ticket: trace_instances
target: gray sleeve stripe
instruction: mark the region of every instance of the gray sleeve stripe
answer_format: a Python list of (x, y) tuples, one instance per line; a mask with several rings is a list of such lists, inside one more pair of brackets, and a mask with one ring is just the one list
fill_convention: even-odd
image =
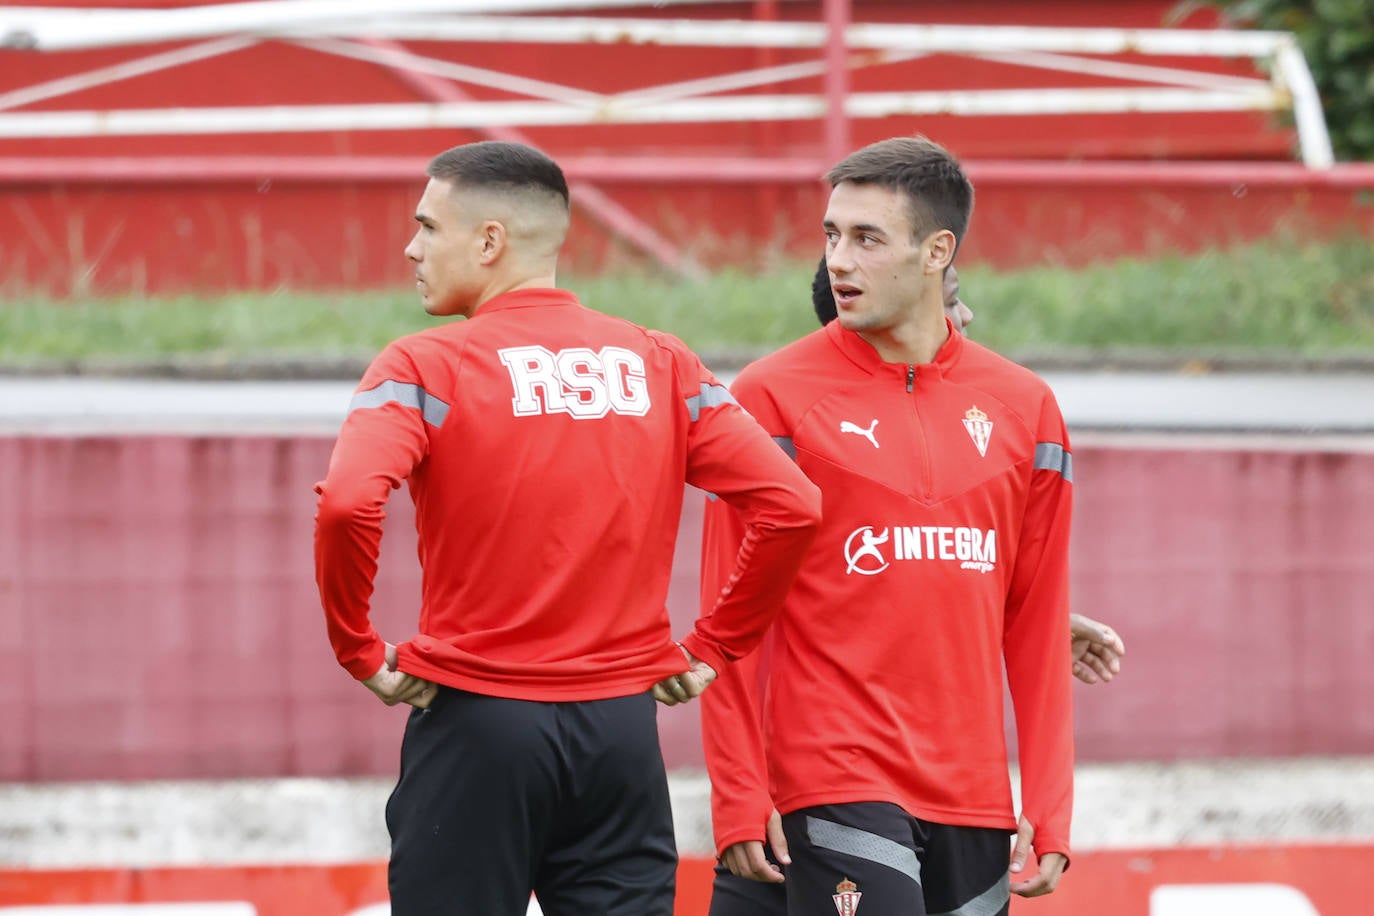
[(921, 882), (921, 867), (915, 851), (884, 837), (855, 828), (807, 815), (806, 821), (807, 835), (813, 845), (886, 866), (906, 875), (919, 886)]
[(1072, 465), (1072, 454), (1057, 443), (1038, 443), (1036, 447), (1033, 469), (1045, 469), (1060, 473), (1067, 482), (1073, 482)]
[(692, 423), (699, 419), (701, 409), (715, 407), (725, 404), (737, 404), (725, 386), (702, 383), (700, 389), (700, 394), (685, 398)]
[(425, 391), (422, 387), (415, 384), (403, 383), (393, 380), (386, 380), (375, 387), (355, 394), (349, 404), (349, 412), (359, 409), (378, 408), (388, 403), (394, 402), (420, 411), (425, 422), (437, 428), (441, 427), (450, 408), (449, 404)]
[(1008, 903), (1010, 896), (1008, 875), (1003, 875), (987, 890), (953, 910), (938, 914), (932, 914), (932, 916), (996, 916)]

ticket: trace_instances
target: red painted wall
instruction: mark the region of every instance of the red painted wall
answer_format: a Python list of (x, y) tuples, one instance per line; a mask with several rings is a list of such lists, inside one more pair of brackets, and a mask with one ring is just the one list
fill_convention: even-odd
[[(259, 177), (226, 181), (7, 182), (0, 174), (0, 291), (40, 290), (67, 295), (237, 289), (401, 287), (414, 277), (402, 252), (414, 226), (411, 216), (423, 184), (419, 179), (384, 177), (340, 183)], [(1128, 255), (1194, 251), (1282, 234), (1289, 239), (1324, 238), (1352, 231), (1374, 237), (1374, 165), (1346, 167), (1332, 180), (1298, 167), (1145, 167), (1038, 166), (974, 162), (968, 167), (979, 193), (972, 231), (961, 258), (1009, 267), (1038, 264), (1076, 265)], [(751, 266), (781, 251), (808, 258), (819, 255), (824, 244), (819, 224), (826, 196), (818, 185), (807, 182), (724, 184), (598, 181), (616, 200), (711, 267), (725, 263)], [(638, 256), (579, 211), (564, 262), (585, 271), (631, 261)], [(408, 173), (423, 174), (423, 160), (417, 157)]]
[[(428, 155), (479, 136), (465, 130), (0, 141), (0, 291), (41, 291), (58, 295), (403, 285), (412, 273), (402, 254)], [(1008, 266), (1044, 262), (1074, 264), (1129, 254), (1190, 250), (1266, 236), (1280, 229), (1324, 235), (1351, 230), (1374, 233), (1374, 167), (1348, 172), (1334, 184), (1295, 167), (1244, 178), (1234, 160), (1291, 160), (1292, 131), (1262, 113), (969, 118), (943, 116), (854, 122), (853, 145), (901, 133), (926, 132), (969, 161), (981, 196), (966, 258)], [(615, 202), (708, 265), (751, 264), (778, 250), (807, 258), (820, 249), (821, 175), (828, 165), (821, 122), (747, 123), (533, 128), (527, 135), (568, 165), (569, 176), (596, 182)], [(219, 58), (23, 106), (29, 111), (210, 105), (421, 101), (406, 81), (381, 68), (274, 42)], [(616, 46), (417, 45), (416, 51), (604, 92), (816, 57), (815, 52)], [(1174, 0), (937, 3), (926, 0), (856, 0), (855, 20), (1146, 27), (1163, 25)], [(857, 71), (852, 85), (859, 90), (1085, 85), (1085, 77), (945, 55)], [(134, 47), (48, 54), (0, 50), (0, 93), (140, 56), (162, 48)], [(637, 254), (581, 211), (566, 262), (581, 270), (605, 269)], [(1199, 181), (1142, 169), (1096, 173), (1081, 160), (1227, 160)], [(666, 157), (699, 157), (709, 164), (652, 180), (634, 176), (605, 156), (636, 156), (649, 169)], [(741, 182), (719, 179), (726, 166), (786, 155), (794, 166)], [(628, 11), (645, 16), (751, 16), (753, 4)], [(1256, 76), (1252, 63), (1151, 58), (1154, 65), (1205, 66), (1222, 73)], [(997, 166), (1003, 160), (1053, 160), (1064, 166), (1044, 173)], [(779, 15), (791, 19), (819, 19), (817, 3), (783, 3)], [(1215, 13), (1202, 11), (1179, 23), (1192, 29), (1214, 25)], [(787, 85), (785, 91), (819, 91), (816, 79)], [(503, 97), (492, 89), (469, 87), (476, 99)]]
[[(312, 483), (324, 472), (331, 442), (315, 437), (4, 437), (0, 447), (0, 780), (394, 774), (404, 713), (384, 708), (336, 666), (328, 648), (311, 574)], [(1223, 756), (1374, 753), (1374, 616), (1367, 611), (1374, 585), (1374, 453), (1095, 447), (1076, 448), (1075, 608), (1116, 624), (1129, 642), (1128, 672), (1108, 689), (1078, 689), (1077, 733), (1081, 760), (1164, 759)], [(413, 628), (418, 582), (409, 500), (397, 493), (385, 540), (375, 606), (381, 632), (402, 639)], [(695, 569), (700, 503), (689, 498), (669, 602), (675, 625), (684, 631), (695, 613)], [(692, 706), (659, 716), (669, 766), (700, 765), (696, 711)]]

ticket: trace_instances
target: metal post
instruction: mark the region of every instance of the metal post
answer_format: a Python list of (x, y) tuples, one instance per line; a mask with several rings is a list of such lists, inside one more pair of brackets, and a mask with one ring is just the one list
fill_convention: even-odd
[[(779, 216), (781, 203), (780, 190), (777, 184), (770, 182), (761, 185), (757, 191), (762, 229), (761, 235), (768, 242), (773, 242), (783, 229)], [(756, 147), (766, 159), (777, 157), (780, 144), (778, 122), (766, 119), (755, 126)], [(778, 18), (778, 0), (755, 0), (753, 14), (755, 22), (776, 22)], [(761, 71), (768, 71), (776, 65), (777, 51), (771, 47), (759, 46), (755, 53), (755, 68)]]
[(825, 154), (828, 166), (836, 164), (850, 152), (850, 123), (845, 108), (850, 87), (846, 33), (850, 23), (850, 0), (823, 0), (827, 32), (825, 55), (827, 66), (825, 83), (827, 103), (825, 126)]

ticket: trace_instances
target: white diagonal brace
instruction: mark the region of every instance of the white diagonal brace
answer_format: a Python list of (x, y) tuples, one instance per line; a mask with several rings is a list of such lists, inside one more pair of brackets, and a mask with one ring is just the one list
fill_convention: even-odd
[(0, 94), (0, 110), (9, 109), (155, 72), (233, 52), (257, 43), (253, 38), (222, 38), (144, 57), (18, 89)]
[(489, 69), (418, 55), (399, 45), (323, 38), (319, 39), (296, 39), (295, 44), (319, 52), (366, 61), (387, 67), (425, 74), (567, 104), (599, 104), (606, 98), (602, 94)]

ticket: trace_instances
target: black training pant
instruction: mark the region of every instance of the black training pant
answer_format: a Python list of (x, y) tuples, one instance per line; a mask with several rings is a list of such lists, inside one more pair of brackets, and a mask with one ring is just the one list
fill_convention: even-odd
[(1009, 882), (1010, 834), (1007, 830), (939, 824), (916, 818), (888, 803), (853, 803), (800, 809), (782, 817), (792, 863), (784, 869), (785, 884), (765, 884), (734, 876), (718, 865), (709, 916), (928, 916), (1006, 916), (1009, 910)]
[(604, 700), (551, 703), (507, 699), (442, 688), (428, 710), (411, 712), (402, 746), (400, 779), (388, 802), (385, 816), (392, 839), (389, 884), (393, 916), (524, 916), (532, 890), (546, 916), (672, 916), (677, 861), (666, 777), (658, 741), (653, 698), (648, 693)]

